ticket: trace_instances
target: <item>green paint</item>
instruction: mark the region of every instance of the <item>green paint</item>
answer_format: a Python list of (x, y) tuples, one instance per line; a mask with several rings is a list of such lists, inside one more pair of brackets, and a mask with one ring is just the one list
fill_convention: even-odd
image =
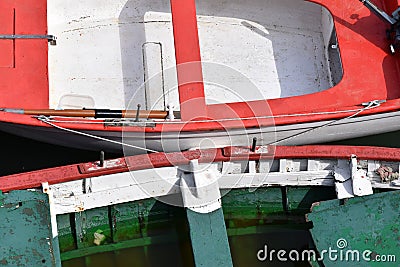
[(153, 237), (139, 238), (120, 242), (116, 243), (108, 244), (96, 247), (87, 247), (77, 250), (70, 251), (62, 253), (61, 256), (62, 261), (70, 260), (76, 258), (84, 257), (99, 253), (109, 252), (114, 251), (120, 250), (128, 248), (141, 247), (147, 246), (153, 244), (161, 244), (176, 241), (176, 235), (171, 234), (169, 235), (162, 235), (157, 237)]
[[(124, 241), (135, 240), (152, 240), (145, 237), (157, 237), (167, 233), (175, 233), (177, 240), (186, 240), (189, 235), (188, 225), (183, 223), (186, 219), (186, 214), (183, 208), (168, 205), (152, 199), (147, 199), (134, 202), (121, 204), (68, 215), (61, 215), (57, 217), (61, 247), (62, 253), (71, 251), (72, 255), (85, 255), (87, 247), (92, 247), (89, 251), (103, 252), (103, 246), (113, 245)], [(309, 212), (312, 202), (319, 199), (325, 199), (331, 196), (332, 188), (287, 188), (287, 197), (290, 209), (285, 212), (284, 205), (284, 191), (280, 188), (260, 188), (252, 193), (247, 189), (240, 189), (232, 190), (222, 198), (224, 218), (230, 236), (259, 233), (270, 231), (264, 226), (278, 224), (295, 229), (308, 229), (309, 225), (305, 223), (304, 214)], [(94, 243), (94, 232), (98, 230), (102, 230), (109, 237), (103, 245), (97, 247)], [(85, 222), (91, 218), (95, 219), (91, 222)], [(144, 242), (143, 247), (148, 245)], [(109, 248), (104, 248), (107, 252)], [(73, 252), (75, 250), (83, 252)]]
[(186, 210), (190, 231), (190, 235), (195, 264), (197, 267), (204, 266), (233, 266), (224, 219), (222, 209), (219, 209), (210, 213), (205, 214), (197, 213), (187, 208)]
[(74, 229), (72, 224), (71, 226), (71, 220), (74, 220), (74, 215), (72, 214), (63, 214), (57, 216), (58, 240), (59, 239), (60, 244), (62, 244), (59, 251), (63, 252), (75, 249), (76, 247), (76, 243), (75, 236), (70, 229)]
[(58, 240), (52, 238), (51, 223), (48, 198), (48, 195), (38, 191), (14, 191), (0, 196), (1, 201), (0, 212), (1, 223), (0, 224), (0, 238), (1, 242), (0, 251), (0, 266), (61, 266), (59, 250)]
[[(313, 222), (314, 227), (311, 231), (316, 245), (319, 251), (330, 248), (338, 250), (338, 253), (343, 253), (343, 258), (338, 254), (338, 259), (334, 260), (335, 256), (323, 258), (325, 266), (343, 266), (344, 262), (348, 266), (399, 266), (400, 260), (400, 191), (394, 191), (393, 192), (381, 193), (363, 197), (359, 197), (348, 199), (344, 205), (340, 205), (338, 200), (327, 201), (319, 203), (307, 217)], [(385, 263), (373, 261), (377, 254), (391, 257), (392, 255), (396, 258), (396, 262), (387, 262)], [(367, 256), (372, 261), (367, 261), (362, 258), (362, 253), (367, 250), (372, 251), (371, 257)], [(342, 249), (338, 248), (337, 243), (339, 239), (345, 239), (348, 245)], [(357, 250), (360, 257), (360, 261), (352, 260), (359, 257), (350, 255), (349, 250)]]
[(242, 189), (232, 190), (222, 198), (222, 205), (224, 213), (226, 219), (254, 218), (261, 219), (268, 218), (269, 215), (274, 214), (284, 214), (284, 211), (282, 201), (282, 193), (280, 188), (261, 188), (251, 192), (247, 189)]
[(313, 203), (320, 201), (330, 200), (336, 198), (336, 193), (334, 187), (287, 187), (288, 209), (291, 214), (297, 214), (302, 215), (309, 212), (311, 207)]
[[(282, 227), (293, 230), (306, 231), (312, 227), (312, 223), (305, 220), (305, 214), (309, 213), (312, 202), (323, 201), (320, 205), (314, 208), (313, 214), (320, 214), (320, 220), (327, 219), (325, 211), (332, 212), (329, 223), (337, 222), (335, 228), (323, 222), (329, 229), (321, 230), (317, 237), (325, 241), (327, 245), (334, 245), (338, 238), (332, 234), (330, 228), (333, 232), (353, 239), (368, 240), (375, 246), (385, 250), (389, 247), (393, 247), (394, 239), (388, 243), (388, 239), (381, 234), (381, 230), (388, 236), (392, 233), (399, 233), (400, 227), (396, 223), (400, 221), (393, 212), (400, 209), (396, 206), (400, 201), (392, 203), (391, 212), (387, 212), (384, 205), (371, 204), (367, 203), (365, 198), (354, 198), (349, 200), (345, 206), (339, 206), (340, 201), (335, 199), (335, 193), (333, 187), (289, 187), (285, 189), (279, 188), (260, 188), (252, 193), (247, 189), (240, 189), (232, 190), (222, 198), (224, 217), (231, 249), (242, 244), (231, 244), (232, 240), (240, 240), (245, 236), (261, 236)], [(82, 212), (81, 216), (96, 218), (90, 224), (86, 224), (86, 230), (90, 226), (93, 230), (79, 231), (93, 237), (93, 233), (99, 229), (109, 234), (110, 239), (103, 245), (95, 246), (90, 238), (84, 236), (83, 241), (91, 244), (83, 244), (78, 250), (75, 238), (79, 225), (71, 225), (76, 219), (70, 220), (68, 216), (63, 219), (59, 218), (59, 231), (63, 260), (90, 255), (106, 251), (123, 251), (130, 247), (139, 247), (145, 258), (150, 257), (156, 247), (174, 243), (181, 244), (189, 241), (190, 232), (187, 223), (185, 210), (179, 207), (170, 206), (152, 199), (139, 201), (111, 206), (105, 210), (101, 208), (90, 211), (90, 216), (86, 215), (87, 211)], [(345, 224), (343, 219), (353, 220), (351, 215), (353, 208), (347, 204), (361, 205), (364, 210), (357, 217), (362, 215), (364, 219)], [(376, 222), (387, 227), (361, 226), (364, 221)], [(191, 246), (187, 245), (181, 255), (192, 255)], [(387, 198), (381, 198), (378, 202), (387, 203)], [(192, 260), (191, 256), (187, 256), (189, 264)], [(353, 228), (358, 228), (361, 232), (355, 232)], [(285, 210), (285, 197), (288, 199)], [(73, 219), (78, 214), (70, 215)], [(108, 217), (100, 219), (101, 215)], [(355, 222), (356, 226), (351, 225)], [(330, 201), (323, 200), (334, 199)]]
[(110, 224), (109, 219), (108, 207), (103, 207), (95, 209), (88, 210), (81, 212), (75, 214), (77, 248), (83, 248), (92, 246), (96, 246), (95, 241), (95, 233), (100, 230), (102, 231), (105, 237), (104, 243), (112, 243)]
[(141, 237), (140, 224), (139, 218), (138, 213), (139, 215), (139, 209), (137, 203), (122, 203), (124, 204), (115, 205), (111, 207), (111, 214), (112, 218), (111, 220), (112, 224), (113, 240), (115, 242), (119, 242), (132, 239), (139, 238)]

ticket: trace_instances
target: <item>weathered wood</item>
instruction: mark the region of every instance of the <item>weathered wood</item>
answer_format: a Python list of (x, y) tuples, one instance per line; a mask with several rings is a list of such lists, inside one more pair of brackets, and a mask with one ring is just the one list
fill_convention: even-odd
[(195, 264), (197, 267), (204, 266), (233, 266), (228, 240), (222, 209), (221, 208), (209, 213), (201, 214), (186, 208), (186, 210), (190, 231), (190, 235), (194, 257)]
[[(325, 266), (379, 266), (385, 261), (386, 266), (397, 266), (399, 258), (400, 236), (399, 232), (400, 226), (400, 191), (389, 192), (348, 199), (342, 206), (338, 200), (333, 200), (317, 203), (313, 208), (311, 213), (307, 215), (309, 220), (313, 222), (313, 228), (311, 231), (316, 246), (320, 253), (324, 250), (337, 250), (330, 256), (326, 252), (323, 262)], [(386, 260), (377, 258), (384, 256)]]
[(0, 195), (0, 216), (1, 220), (0, 227), (0, 266), (47, 266), (52, 267), (61, 266), (58, 238), (53, 238), (48, 195), (37, 191), (13, 191), (7, 194)]
[[(131, 173), (124, 172), (90, 178), (90, 190), (83, 192), (79, 180), (50, 186), (54, 193), (54, 201), (56, 213), (61, 214), (91, 209), (98, 207), (151, 198), (180, 193), (178, 167), (165, 167), (153, 169), (138, 170)], [(350, 166), (348, 160), (311, 159), (308, 163), (303, 159), (275, 160), (272, 165), (280, 165), (276, 168), (255, 170), (255, 167), (251, 169), (247, 168), (248, 161), (212, 163), (213, 171), (218, 178), (218, 183), (220, 190), (236, 188), (254, 188), (269, 186), (334, 186), (341, 173), (343, 180), (350, 178)], [(400, 187), (388, 182), (382, 182), (380, 177), (373, 170), (366, 173), (374, 188), (389, 189), (400, 189)], [(222, 164), (222, 171), (218, 171), (218, 164)], [(381, 161), (379, 165), (388, 163)], [(256, 161), (250, 161), (254, 166)], [(265, 172), (256, 172), (261, 170)]]

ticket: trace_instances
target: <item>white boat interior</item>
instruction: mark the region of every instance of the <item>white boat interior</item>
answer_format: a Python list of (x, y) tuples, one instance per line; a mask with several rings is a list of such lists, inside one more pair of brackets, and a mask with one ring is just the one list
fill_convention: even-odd
[[(119, 0), (111, 1), (103, 0), (69, 1), (53, 0), (48, 2), (48, 33), (57, 36), (57, 46), (49, 46), (49, 72), (50, 108), (107, 108), (116, 109), (135, 108), (138, 103), (147, 109), (165, 109), (168, 104), (179, 110), (179, 100), (175, 67), (175, 55), (170, 5), (168, 0)], [(339, 51), (331, 14), (322, 6), (301, 0), (222, 0), (218, 1), (202, 0), (196, 1), (201, 55), (207, 103), (232, 102), (277, 98), (307, 94), (328, 89), (340, 81), (342, 74)]]

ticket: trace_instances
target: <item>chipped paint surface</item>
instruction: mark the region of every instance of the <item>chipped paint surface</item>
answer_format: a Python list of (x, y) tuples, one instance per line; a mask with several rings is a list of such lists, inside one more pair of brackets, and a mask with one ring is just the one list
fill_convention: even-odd
[(79, 169), (81, 173), (87, 173), (99, 171), (103, 170), (120, 168), (122, 169), (127, 168), (125, 161), (125, 158), (118, 158), (116, 159), (112, 159), (104, 161), (103, 165), (101, 165), (100, 161), (93, 162), (89, 163), (79, 164)]
[[(121, 203), (174, 194), (181, 192), (180, 183), (181, 175), (178, 167), (172, 167), (150, 168), (141, 170), (123, 171), (114, 174), (95, 176), (94, 168), (119, 168), (126, 165), (115, 159), (103, 167), (97, 167), (96, 163), (83, 164), (79, 165), (81, 172), (92, 169), (94, 177), (50, 186), (54, 193), (55, 214), (75, 212)], [(290, 158), (271, 161), (267, 159), (258, 160), (258, 164), (254, 160), (246, 161), (237, 159), (237, 161), (219, 162), (208, 164), (208, 170), (218, 181), (219, 188), (222, 190), (236, 188), (257, 188), (263, 186), (327, 186), (344, 185), (346, 180), (352, 183), (350, 162), (346, 159), (335, 159), (315, 158), (311, 159), (297, 158)], [(391, 182), (382, 182), (381, 178), (375, 171), (378, 166), (390, 163), (385, 161), (365, 160), (359, 160), (357, 164), (358, 171), (363, 171), (364, 177), (373, 188), (400, 189)], [(398, 164), (392, 168), (395, 172), (399, 170)], [(344, 196), (349, 197), (354, 195), (351, 188), (351, 193)], [(338, 195), (341, 199), (343, 195), (339, 189)]]
[(0, 266), (47, 266), (52, 267), (61, 266), (60, 256), (59, 251), (58, 240), (52, 238), (52, 231), (49, 204), (47, 195), (36, 191), (13, 191), (7, 194), (0, 195), (1, 204), (0, 211), (1, 224), (0, 225), (0, 238), (1, 242), (0, 251)]
[[(347, 261), (333, 260), (327, 257), (324, 258), (324, 265), (328, 267), (331, 266), (399, 266), (400, 256), (400, 236), (399, 232), (400, 226), (400, 190), (349, 199), (342, 206), (338, 200), (331, 200), (319, 202), (313, 206), (311, 213), (307, 215), (308, 219), (312, 222), (314, 227), (311, 231), (316, 246), (319, 251), (326, 250), (330, 247), (339, 251), (342, 249), (343, 253), (350, 250), (356, 250), (361, 253), (366, 250), (372, 251), (371, 257), (370, 261), (361, 260)], [(383, 263), (376, 260), (376, 255), (394, 255), (393, 261)], [(338, 248), (339, 240), (346, 241), (344, 248)]]

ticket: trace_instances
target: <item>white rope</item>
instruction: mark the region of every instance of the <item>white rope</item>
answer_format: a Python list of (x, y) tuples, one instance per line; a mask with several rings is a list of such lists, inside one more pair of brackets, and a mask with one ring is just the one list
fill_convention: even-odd
[(160, 152), (154, 150), (137, 146), (117, 141), (90, 134), (66, 128), (59, 126), (47, 120), (47, 117), (43, 116), (38, 116), (37, 119), (51, 126), (61, 130), (80, 135), (92, 138), (99, 140), (108, 142), (116, 144), (133, 148), (149, 152), (155, 153)]
[(367, 105), (367, 106), (359, 110), (353, 114), (344, 118), (343, 118), (325, 123), (325, 124), (315, 127), (293, 135), (288, 137), (283, 138), (277, 141), (273, 142), (267, 145), (276, 145), (280, 143), (307, 133), (311, 132), (315, 130), (320, 129), (333, 124), (339, 122), (343, 120), (349, 119), (356, 116), (362, 112), (366, 110), (374, 108), (380, 106), (381, 102), (376, 100), (368, 102)]
[[(51, 120), (50, 118), (43, 116), (36, 116), (37, 119), (41, 121), (58, 129), (69, 132), (104, 141), (145, 151), (155, 153), (160, 152), (154, 150), (136, 146), (117, 141), (112, 140), (98, 136), (66, 128), (57, 125), (51, 122), (59, 122), (63, 123), (72, 121), (63, 121)], [(280, 143), (283, 141), (294, 138), (307, 133), (330, 125), (337, 122), (354, 117), (366, 110), (374, 108), (380, 106), (380, 101), (375, 100), (368, 103), (366, 107), (352, 111), (355, 111), (355, 113), (349, 116), (337, 120), (331, 121), (327, 123), (304, 131), (271, 143), (268, 145), (275, 145)], [(305, 116), (305, 114), (290, 114), (292, 115), (269, 116), (262, 117), (244, 118), (238, 118), (215, 120), (203, 120), (206, 122), (217, 122), (229, 120), (235, 120), (254, 119), (278, 117), (288, 116), (294, 116), (298, 115)], [(351, 109), (344, 111), (330, 112), (308, 113), (308, 114), (316, 115), (338, 113), (351, 112)], [(183, 123), (181, 122), (170, 121), (168, 122), (162, 122), (165, 123)], [(203, 122), (203, 121), (188, 121), (188, 123), (193, 122)], [(79, 121), (79, 123), (83, 123), (85, 121)], [(103, 121), (98, 123), (104, 123)], [(86, 123), (90, 123), (89, 121)]]

